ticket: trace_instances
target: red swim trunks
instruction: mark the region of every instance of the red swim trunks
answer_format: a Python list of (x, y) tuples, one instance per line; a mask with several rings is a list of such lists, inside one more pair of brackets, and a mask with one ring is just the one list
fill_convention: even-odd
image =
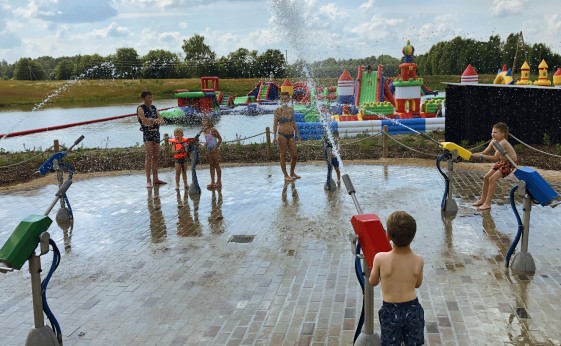
[(502, 174), (503, 178), (507, 177), (514, 169), (513, 165), (508, 161), (499, 161), (494, 165), (493, 169), (495, 170), (499, 170)]

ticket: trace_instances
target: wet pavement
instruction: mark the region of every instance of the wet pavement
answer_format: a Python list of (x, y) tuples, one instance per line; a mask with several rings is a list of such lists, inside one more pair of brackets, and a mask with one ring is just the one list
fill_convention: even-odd
[[(204, 189), (200, 198), (193, 200), (174, 190), (174, 173), (166, 170), (160, 176), (171, 184), (146, 190), (143, 173), (80, 179), (78, 172), (68, 193), (76, 221), (72, 234), (65, 234), (54, 222), (49, 231), (63, 253), (60, 266), (51, 279), (47, 295), (50, 306), (61, 325), (65, 345), (351, 345), (362, 306), (362, 294), (354, 272), (354, 262), (348, 235), (352, 230), (349, 218), (357, 212), (344, 188), (331, 192), (324, 191), (325, 165), (300, 164), (297, 171), (303, 179), (284, 185), (278, 165), (223, 168), (223, 190), (211, 192)], [(377, 213), (383, 221), (394, 210), (405, 210), (417, 218), (418, 230), (412, 248), (425, 258), (424, 283), (417, 293), (425, 311), (427, 345), (561, 345), (560, 301), (561, 291), (561, 209), (537, 206), (532, 209), (529, 248), (538, 268), (534, 275), (516, 274), (505, 268), (504, 257), (517, 232), (517, 223), (507, 198), (517, 179), (512, 177), (499, 181), (493, 210), (481, 213), (470, 207), (480, 191), (482, 172), (455, 171), (454, 195), (460, 209), (455, 217), (441, 217), (440, 206), (445, 181), (434, 167), (393, 166), (346, 163), (345, 170), (352, 179), (363, 211)], [(0, 275), (0, 345), (22, 345), (33, 323), (29, 275), (26, 264), (20, 271)], [(42, 214), (52, 200), (57, 187), (51, 186), (2, 192), (0, 244), (4, 243), (21, 219), (30, 214)], [(375, 287), (375, 330), (379, 330), (377, 315), (382, 293)], [(209, 182), (208, 170), (200, 170), (199, 178), (202, 188)], [(52, 260), (50, 254), (41, 258), (45, 274)], [(557, 191), (561, 191), (561, 183), (551, 184)]]

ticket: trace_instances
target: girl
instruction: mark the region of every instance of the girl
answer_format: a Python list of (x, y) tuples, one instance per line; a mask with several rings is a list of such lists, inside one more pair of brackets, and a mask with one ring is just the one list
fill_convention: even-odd
[[(211, 120), (207, 117), (203, 117), (202, 122), (203, 132), (205, 136), (206, 144), (205, 142), (206, 150), (206, 157), (209, 164), (210, 171), (211, 183), (207, 185), (207, 189), (218, 189), (222, 187), (221, 180), (221, 170), (219, 162), (220, 156), (220, 149), (219, 147), (222, 141), (222, 139), (219, 133), (213, 126)], [(214, 182), (216, 177), (216, 183)]]
[(184, 133), (182, 128), (176, 128), (174, 131), (174, 138), (169, 140), (172, 144), (172, 151), (174, 155), (175, 163), (175, 172), (176, 190), (179, 190), (180, 184), (180, 177), (182, 175), (185, 189), (189, 188), (187, 181), (187, 167), (188, 155), (187, 151), (188, 139), (184, 137)]

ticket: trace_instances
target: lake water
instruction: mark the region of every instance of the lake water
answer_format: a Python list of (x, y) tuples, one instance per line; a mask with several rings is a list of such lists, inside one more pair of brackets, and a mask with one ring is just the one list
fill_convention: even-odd
[[(9, 152), (46, 149), (53, 145), (53, 140), (58, 139), (61, 144), (69, 146), (81, 135), (86, 136), (79, 146), (90, 148), (110, 148), (127, 147), (142, 145), (142, 133), (139, 129), (139, 123), (135, 116), (125, 118), (33, 134), (22, 136), (0, 139), (0, 149)], [(52, 108), (32, 112), (14, 111), (0, 112), (0, 134), (8, 133), (98, 119), (134, 113), (138, 104), (133, 103), (100, 107)], [(267, 126), (272, 130), (273, 120), (272, 109), (270, 113), (252, 116), (235, 113), (221, 115), (216, 122), (215, 126), (225, 141), (231, 141), (264, 133)], [(155, 100), (153, 104), (159, 108), (164, 108), (177, 106), (177, 99)], [(183, 125), (186, 137), (193, 137), (201, 128), (197, 125)], [(161, 134), (167, 133), (171, 136), (178, 125), (172, 124), (160, 126)], [(265, 133), (243, 141), (241, 143), (260, 143), (265, 142)]]

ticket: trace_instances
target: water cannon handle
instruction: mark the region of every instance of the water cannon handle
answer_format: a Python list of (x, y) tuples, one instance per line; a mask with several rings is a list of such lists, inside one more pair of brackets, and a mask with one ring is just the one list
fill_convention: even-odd
[(342, 179), (349, 195), (356, 193), (356, 191), (348, 174), (344, 174), (342, 177)]
[(504, 148), (498, 141), (494, 141), (493, 144), (493, 145), (497, 151), (498, 151), (508, 159), (509, 161), (513, 166), (513, 167), (517, 168), (517, 165), (508, 154)]
[(504, 148), (499, 142), (495, 141), (494, 140), (493, 145), (497, 151), (498, 151), (502, 154), (505, 155), (507, 154), (505, 149)]
[(68, 148), (67, 152), (70, 152), (74, 146), (75, 147), (77, 145), (85, 138), (84, 135), (81, 135), (74, 143), (70, 148)]
[(69, 188), (72, 183), (72, 181), (71, 179), (67, 179), (60, 187), (56, 194), (57, 197), (59, 198), (63, 197), (66, 192)]

